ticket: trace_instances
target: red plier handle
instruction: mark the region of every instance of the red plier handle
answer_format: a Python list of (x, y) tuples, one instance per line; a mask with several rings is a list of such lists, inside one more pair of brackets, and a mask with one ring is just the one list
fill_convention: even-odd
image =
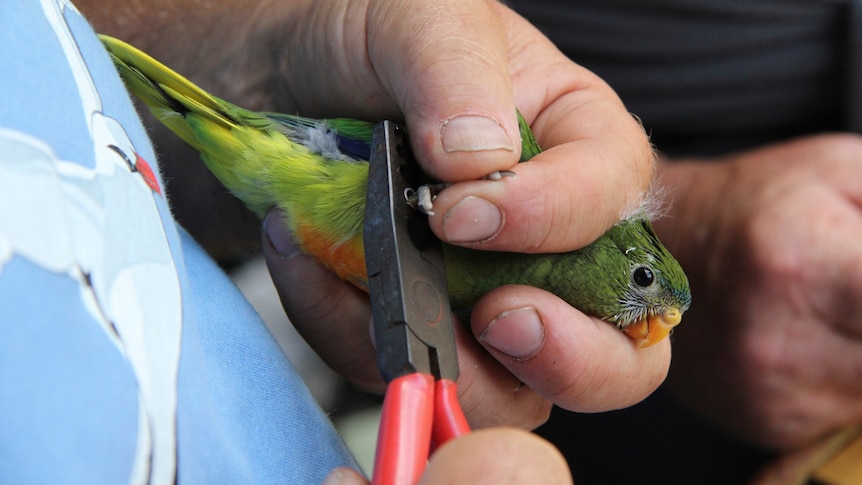
[(389, 383), (382, 411), (372, 483), (376, 485), (403, 484), (416, 484), (423, 473), (430, 452), (447, 441), (469, 432), (469, 426), (457, 401), (457, 384), (449, 379), (435, 380), (430, 374), (414, 373), (397, 378)]
[(365, 253), (379, 367), (388, 386), (382, 412), (373, 477), (374, 485), (411, 485), (417, 483), (425, 467), (430, 452), (450, 439), (470, 431), (457, 399), (458, 368), (452, 315), (449, 304), (445, 270), (440, 242), (433, 234), (423, 216), (409, 206), (405, 198), (408, 189), (415, 189), (427, 181), (412, 158), (404, 131), (391, 122), (383, 121), (375, 129), (370, 158), (364, 234)]

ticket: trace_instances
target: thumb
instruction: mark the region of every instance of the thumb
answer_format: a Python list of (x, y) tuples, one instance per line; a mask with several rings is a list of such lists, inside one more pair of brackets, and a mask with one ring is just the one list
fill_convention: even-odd
[(426, 173), (439, 180), (456, 181), (476, 179), (495, 171), (509, 169), (519, 160), (520, 141), (508, 60), (508, 41), (498, 5), (484, 0), (447, 0), (431, 2), (418, 2), (413, 0), (371, 2), (368, 14), (368, 54), (381, 82), (400, 107), (411, 135), (412, 149)]
[(572, 484), (572, 478), (565, 460), (558, 450), (549, 443), (536, 435), (520, 429), (499, 427), (479, 430), (448, 442), (434, 453), (419, 484), (470, 484), (474, 485), (489, 484), (499, 485), (510, 484)]
[[(536, 435), (520, 429), (499, 427), (479, 430), (448, 442), (433, 454), (420, 481), (420, 485), (456, 484), (469, 484), (473, 485), (492, 484), (497, 485), (516, 484), (567, 485), (573, 484), (567, 463), (560, 452), (549, 443)], [(342, 468), (332, 471), (321, 485), (365, 485), (369, 482), (353, 470)]]

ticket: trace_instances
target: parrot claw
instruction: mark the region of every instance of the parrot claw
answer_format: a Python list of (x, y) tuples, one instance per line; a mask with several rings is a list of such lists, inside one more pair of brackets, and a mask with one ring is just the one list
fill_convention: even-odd
[[(440, 183), (436, 184), (426, 184), (421, 186), (417, 189), (407, 188), (404, 192), (404, 197), (408, 205), (415, 210), (417, 210), (428, 216), (436, 215), (433, 209), (433, 202), (436, 197), (436, 194), (450, 185), (447, 183)], [(516, 177), (515, 172), (507, 170), (495, 171), (482, 178), (486, 180), (498, 181), (505, 177)]]
[(487, 180), (496, 181), (500, 180), (505, 177), (515, 177), (516, 173), (512, 171), (508, 170), (501, 171), (495, 171), (483, 177)]
[(404, 192), (404, 196), (407, 203), (410, 207), (421, 212), (429, 217), (435, 215), (433, 208), (433, 201), (436, 197), (437, 192), (445, 188), (450, 184), (440, 184), (428, 184), (420, 186), (418, 189), (406, 188)]

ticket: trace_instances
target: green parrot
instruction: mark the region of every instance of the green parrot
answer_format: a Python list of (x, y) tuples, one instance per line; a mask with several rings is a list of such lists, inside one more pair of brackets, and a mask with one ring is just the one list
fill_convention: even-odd
[[(141, 51), (115, 38), (100, 36), (129, 90), (142, 100), (160, 121), (200, 152), (203, 162), (234, 195), (261, 217), (276, 205), (288, 215), (285, 223), (301, 249), (335, 272), (339, 277), (367, 290), (367, 280), (362, 236), (371, 139), (374, 123), (349, 119), (316, 120), (293, 115), (248, 111), (211, 95)], [(482, 295), (494, 288), (508, 284), (530, 285), (550, 291), (585, 313), (615, 324), (641, 347), (661, 342), (679, 322), (692, 301), (687, 278), (677, 261), (660, 242), (644, 212), (620, 221), (587, 247), (572, 252), (549, 254), (526, 254), (472, 250), (450, 245), (443, 245), (452, 308), (467, 312)], [(518, 113), (522, 143), (522, 161), (527, 161), (541, 151), (523, 117)]]

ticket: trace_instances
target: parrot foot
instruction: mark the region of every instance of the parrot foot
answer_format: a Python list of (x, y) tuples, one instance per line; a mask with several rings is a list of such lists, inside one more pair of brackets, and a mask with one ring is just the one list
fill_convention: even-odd
[[(439, 183), (435, 184), (426, 184), (421, 186), (417, 189), (409, 188), (405, 189), (404, 193), (404, 197), (408, 205), (415, 210), (417, 210), (428, 216), (436, 215), (433, 209), (433, 201), (438, 193), (450, 185), (447, 183)], [(512, 171), (505, 170), (503, 171), (495, 171), (482, 178), (486, 180), (498, 181), (505, 177), (514, 177), (517, 175)]]
[(449, 186), (449, 184), (443, 183), (438, 184), (429, 184), (423, 185), (416, 189), (409, 188), (405, 189), (404, 194), (405, 199), (408, 205), (412, 208), (419, 211), (428, 216), (432, 216), (436, 213), (433, 210), (433, 201), (439, 191)]

